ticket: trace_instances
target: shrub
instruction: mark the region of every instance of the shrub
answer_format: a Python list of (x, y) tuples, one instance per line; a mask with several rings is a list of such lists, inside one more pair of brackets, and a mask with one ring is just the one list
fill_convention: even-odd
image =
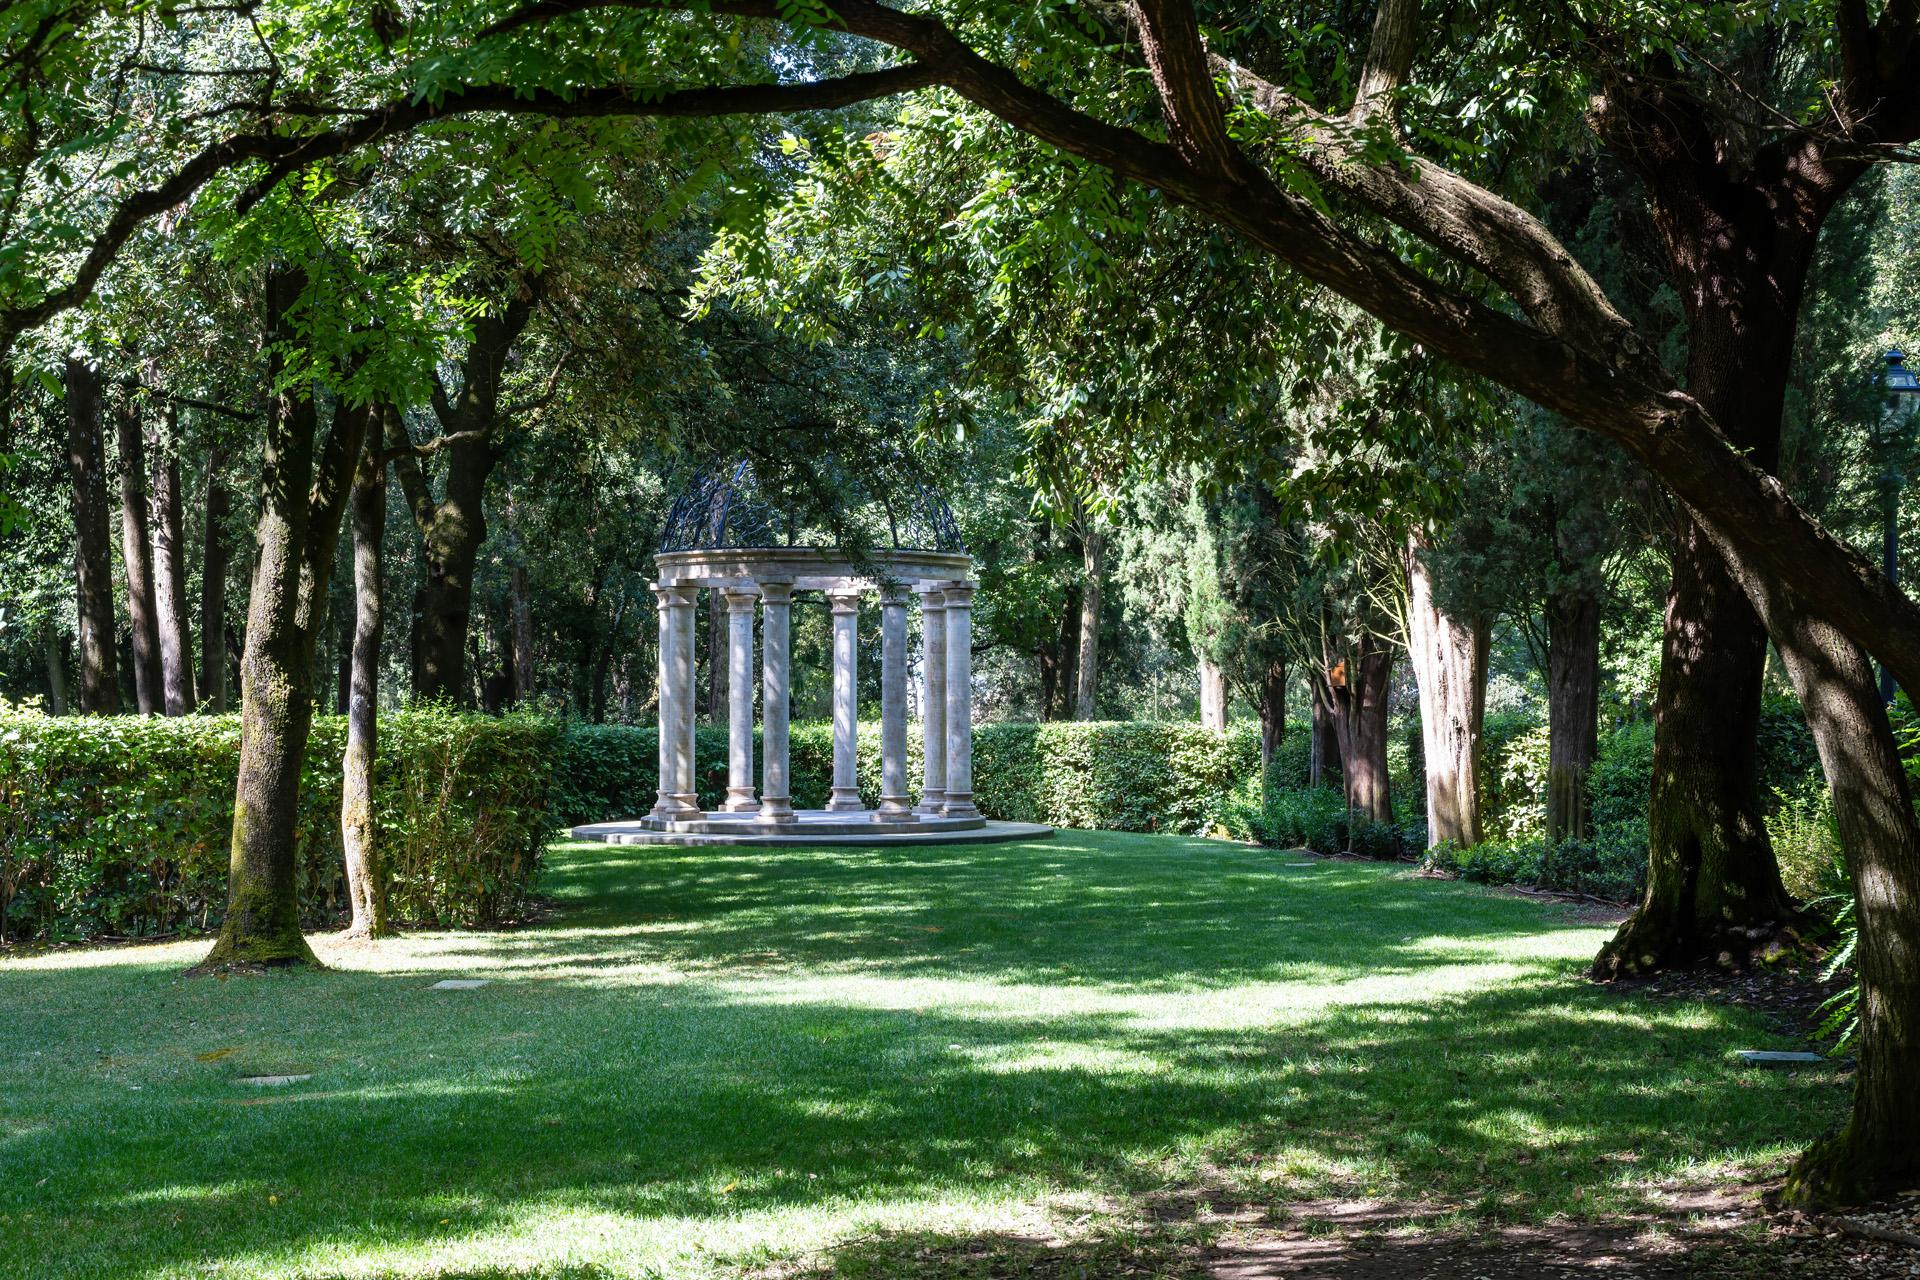
[(1612, 901), (1626, 901), (1638, 896), (1644, 883), (1645, 849), (1626, 852), (1583, 841), (1550, 842), (1540, 837), (1517, 840), (1491, 840), (1464, 850), (1446, 846), (1428, 851), (1424, 866), (1454, 872), (1464, 879), (1491, 884), (1519, 884), (1562, 892), (1587, 894)]
[[(973, 751), (975, 802), (987, 816), (997, 819), (1115, 830), (1198, 833), (1228, 828), (1236, 799), (1258, 789), (1258, 733), (1250, 724), (1217, 733), (1191, 724), (1135, 722), (1060, 722), (1056, 723), (994, 723), (975, 727)], [(653, 804), (657, 783), (657, 737), (648, 726), (571, 726), (563, 732), (556, 759), (553, 816), (565, 825), (638, 816)], [(825, 805), (832, 777), (832, 731), (825, 722), (792, 725), (790, 736), (791, 789), (796, 807), (817, 808)], [(696, 772), (703, 805), (715, 806), (725, 793), (727, 746), (725, 729), (703, 727), (696, 733)], [(866, 722), (858, 730), (859, 778), (863, 800), (877, 805), (880, 785), (879, 725)], [(908, 767), (911, 793), (918, 798), (921, 773), (921, 741), (916, 727), (909, 735)]]
[[(6, 936), (68, 940), (107, 936), (150, 936), (217, 925), (223, 908), (240, 731), (237, 717), (53, 717), (0, 706), (0, 903)], [(550, 823), (545, 806), (556, 730), (544, 721), (419, 710), (383, 715), (374, 793), (397, 922), (493, 924), (521, 910), (531, 890)], [(344, 908), (344, 876), (338, 817), (344, 720), (317, 718), (305, 758), (296, 819), (298, 890), (303, 917), (316, 924), (332, 923)]]

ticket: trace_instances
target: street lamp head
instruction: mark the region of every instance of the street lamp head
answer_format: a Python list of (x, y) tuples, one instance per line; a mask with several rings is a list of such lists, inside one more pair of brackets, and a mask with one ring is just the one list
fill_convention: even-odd
[(1920, 396), (1920, 375), (1904, 366), (1904, 353), (1898, 348), (1888, 349), (1885, 355), (1886, 367), (1883, 374), (1882, 385), (1890, 395)]

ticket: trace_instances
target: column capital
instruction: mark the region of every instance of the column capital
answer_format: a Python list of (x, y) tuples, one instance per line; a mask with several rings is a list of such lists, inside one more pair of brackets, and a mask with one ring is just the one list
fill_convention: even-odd
[(969, 606), (977, 585), (968, 581), (945, 584), (939, 588), (947, 605)]
[(946, 604), (945, 594), (948, 589), (945, 584), (923, 584), (912, 587), (913, 592), (921, 597), (923, 610), (941, 609)]
[(905, 586), (899, 583), (881, 583), (878, 589), (880, 603), (884, 606), (901, 606), (906, 603), (908, 592)]
[(758, 584), (760, 597), (766, 605), (786, 605), (791, 603), (794, 586), (792, 582), (763, 581)]
[(760, 598), (758, 590), (751, 587), (726, 587), (722, 592), (730, 611), (734, 613), (747, 613), (753, 610)]
[(827, 593), (832, 613), (835, 617), (857, 615), (862, 594), (859, 588), (834, 588)]
[(698, 587), (675, 583), (669, 584), (655, 584), (652, 589), (660, 608), (694, 605), (697, 598)]

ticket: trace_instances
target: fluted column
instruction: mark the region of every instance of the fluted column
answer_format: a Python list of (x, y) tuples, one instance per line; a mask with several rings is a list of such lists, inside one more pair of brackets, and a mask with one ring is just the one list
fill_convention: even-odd
[(945, 608), (946, 676), (946, 769), (943, 814), (949, 817), (978, 817), (978, 811), (973, 802), (972, 785), (970, 604), (974, 588), (971, 584), (953, 584), (944, 589)]
[[(658, 631), (657, 701), (658, 783), (656, 803), (651, 811), (652, 817), (670, 820), (687, 816), (691, 806), (682, 801), (682, 760), (688, 746), (684, 739), (685, 713), (682, 707), (690, 701), (691, 672), (683, 669), (676, 622), (682, 590), (664, 585), (653, 588), (657, 603)], [(691, 762), (688, 758), (685, 777), (691, 780)]]
[(762, 726), (763, 781), (760, 813), (763, 821), (795, 822), (790, 793), (789, 730), (790, 674), (790, 625), (791, 583), (764, 582), (760, 585), (763, 609), (762, 628)]
[(754, 783), (753, 727), (754, 721), (753, 676), (754, 640), (754, 611), (759, 595), (751, 589), (729, 589), (725, 593), (728, 616), (729, 752), (729, 783), (723, 807), (724, 811), (751, 813), (759, 809)]
[(944, 593), (940, 589), (922, 588), (919, 593), (922, 601), (923, 741), (923, 789), (917, 813), (935, 815), (942, 813), (945, 799), (946, 767), (946, 621)]
[(675, 665), (680, 693), (678, 702), (679, 722), (675, 736), (677, 796), (682, 813), (699, 814), (702, 810), (697, 796), (695, 739), (697, 666), (696, 653), (696, 620), (698, 587), (688, 586), (675, 589), (672, 606), (674, 638), (676, 647)]
[(829, 596), (833, 625), (833, 777), (828, 810), (838, 812), (857, 811), (863, 808), (858, 788), (857, 768), (858, 702), (857, 676), (858, 658), (858, 614), (860, 595), (857, 590), (833, 591)]
[(907, 603), (905, 591), (894, 585), (884, 588), (880, 597), (882, 620), (882, 714), (881, 737), (882, 773), (881, 801), (875, 816), (878, 821), (906, 821), (912, 819), (912, 801), (908, 790), (906, 689), (907, 677)]

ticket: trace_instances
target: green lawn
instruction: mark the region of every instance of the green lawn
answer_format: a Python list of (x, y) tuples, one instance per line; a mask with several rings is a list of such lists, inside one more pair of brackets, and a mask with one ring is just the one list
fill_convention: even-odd
[[(425, 933), (367, 950), (316, 942), (332, 972), (222, 981), (180, 977), (206, 942), (52, 953), (0, 962), (0, 1277), (553, 1277), (733, 1275), (785, 1258), (813, 1267), (838, 1260), (882, 1272), (912, 1266), (873, 1242), (988, 1242), (1100, 1231), (1147, 1249), (1168, 1229), (1141, 1207), (1159, 1191), (1273, 1203), (1339, 1194), (1421, 1204), (1444, 1221), (1617, 1215), (1645, 1207), (1656, 1188), (1770, 1170), (1842, 1111), (1844, 1085), (1829, 1072), (1760, 1073), (1731, 1065), (1732, 1049), (1782, 1044), (1741, 1011), (1620, 996), (1578, 978), (1606, 930), (1569, 923), (1560, 909), (1376, 866), (1191, 839), (1065, 832), (1049, 842), (954, 849), (759, 851), (556, 847), (546, 887), (558, 906), (549, 922), (512, 933)], [(312, 1081), (271, 1091), (235, 1083), (241, 1075), (298, 1072)], [(448, 975), (491, 979), (475, 992), (427, 991)]]

